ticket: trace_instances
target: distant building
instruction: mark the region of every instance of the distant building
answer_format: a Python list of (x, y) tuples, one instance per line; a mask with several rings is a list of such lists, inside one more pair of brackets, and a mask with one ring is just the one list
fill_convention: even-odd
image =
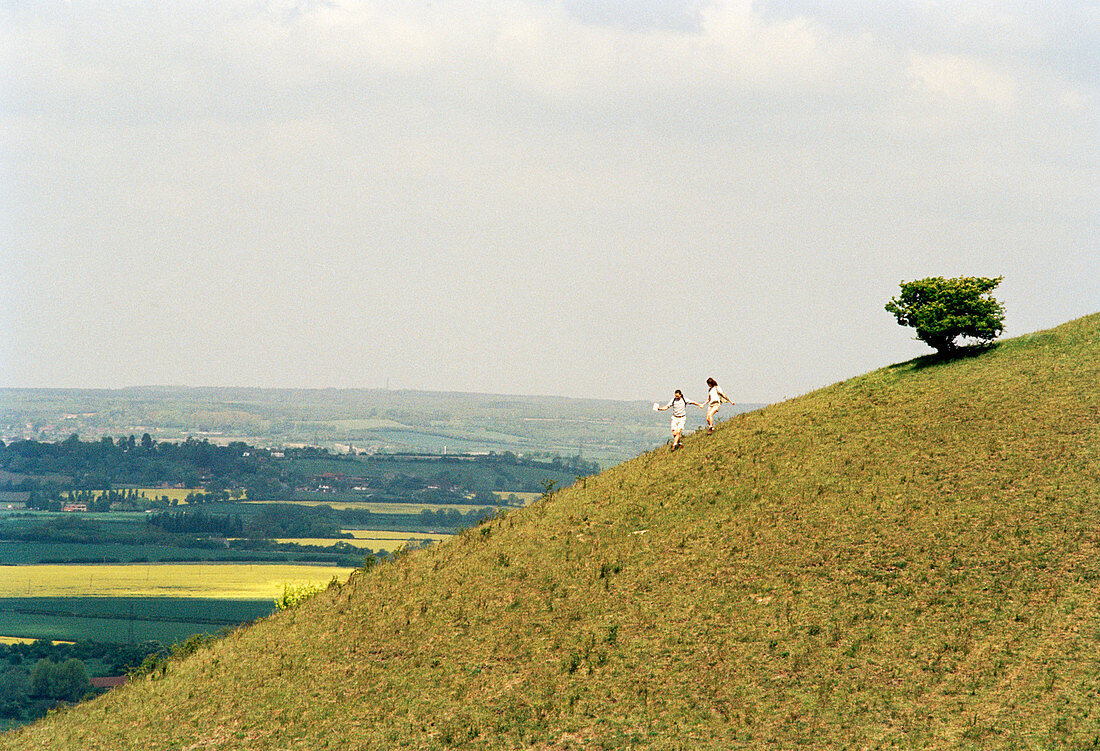
[(77, 503), (66, 503), (63, 508), (63, 511), (68, 512), (87, 512), (88, 510), (87, 504), (82, 502)]

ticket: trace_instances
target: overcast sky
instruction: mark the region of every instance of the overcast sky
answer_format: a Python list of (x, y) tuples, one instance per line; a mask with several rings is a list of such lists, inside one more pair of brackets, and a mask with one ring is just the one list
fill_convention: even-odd
[(930, 351), (882, 309), (902, 281), (931, 276), (1001, 276), (1008, 336), (1028, 333), (1100, 310), (1100, 98), (1100, 5), (1096, 2), (981, 0), (891, 2), (811, 0), (566, 0), (383, 2), (265, 0), (0, 2), (0, 387), (112, 387), (149, 384), (397, 388), (664, 400), (676, 386), (698, 399), (712, 374), (736, 401), (776, 401)]

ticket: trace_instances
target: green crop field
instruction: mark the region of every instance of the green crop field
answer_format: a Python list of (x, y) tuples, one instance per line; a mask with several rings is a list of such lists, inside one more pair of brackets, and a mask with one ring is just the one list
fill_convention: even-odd
[(0, 633), (8, 638), (97, 641), (115, 643), (138, 643), (154, 641), (171, 645), (197, 633), (214, 633), (270, 614), (274, 609), (274, 598), (246, 600), (160, 597), (34, 597), (0, 598)]
[(456, 457), (442, 456), (429, 459), (395, 456), (378, 455), (321, 459), (297, 459), (290, 463), (295, 471), (309, 474), (336, 473), (351, 475), (358, 474), (376, 477), (394, 474), (425, 479), (445, 474), (464, 487), (481, 488), (511, 492), (533, 491), (542, 487), (547, 479), (559, 487), (571, 484), (576, 480), (576, 473), (550, 466), (497, 461), (491, 462), (483, 457), (479, 462)]
[[(21, 509), (14, 510), (0, 510), (0, 521), (3, 530), (16, 530), (48, 520), (54, 520), (60, 517), (56, 512)], [(140, 525), (146, 522), (145, 516), (140, 513), (114, 511), (97, 513), (79, 512), (70, 512), (65, 514), (65, 518), (80, 519), (89, 519), (108, 524)]]
[(10, 637), (126, 642), (157, 641), (170, 644), (193, 633), (209, 633), (268, 614), (286, 586), (325, 586), (334, 578), (345, 580), (351, 569), (321, 566), (265, 564), (183, 564), (179, 565), (34, 565), (5, 567), (0, 582), (0, 635)]

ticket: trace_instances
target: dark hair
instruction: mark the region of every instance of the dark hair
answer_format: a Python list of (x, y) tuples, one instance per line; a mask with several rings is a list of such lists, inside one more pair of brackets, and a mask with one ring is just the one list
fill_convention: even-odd
[(715, 379), (711, 377), (707, 379), (707, 384), (708, 386), (713, 387), (717, 386), (717, 383)]
[(675, 389), (674, 395), (674, 399), (677, 395), (678, 396), (683, 399), (683, 392), (679, 389)]

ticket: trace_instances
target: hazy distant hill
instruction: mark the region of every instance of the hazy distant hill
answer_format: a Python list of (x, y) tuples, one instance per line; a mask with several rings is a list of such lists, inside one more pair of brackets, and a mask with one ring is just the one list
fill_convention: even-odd
[[(594, 460), (607, 467), (666, 441), (668, 419), (652, 414), (650, 402), (624, 402), (550, 397), (406, 391), (335, 389), (306, 390), (223, 388), (137, 387), (115, 390), (0, 389), (0, 439), (27, 438), (50, 441), (62, 440), (75, 433), (85, 440), (101, 437), (149, 433), (156, 441), (203, 437), (213, 441), (241, 440), (259, 446), (313, 445), (345, 452), (352, 446), (360, 450), (447, 452), (493, 451), (544, 452)], [(753, 404), (723, 409), (725, 416), (761, 406)]]
[(1100, 314), (1007, 342), (979, 356), (945, 363), (926, 358), (898, 365), (729, 421), (714, 435), (694, 434), (680, 453), (660, 448), (444, 543), (377, 568), (169, 666), (165, 674), (133, 684), (0, 740), (2, 749), (224, 749), (415, 748), (419, 749), (1092, 748), (1100, 729)]

